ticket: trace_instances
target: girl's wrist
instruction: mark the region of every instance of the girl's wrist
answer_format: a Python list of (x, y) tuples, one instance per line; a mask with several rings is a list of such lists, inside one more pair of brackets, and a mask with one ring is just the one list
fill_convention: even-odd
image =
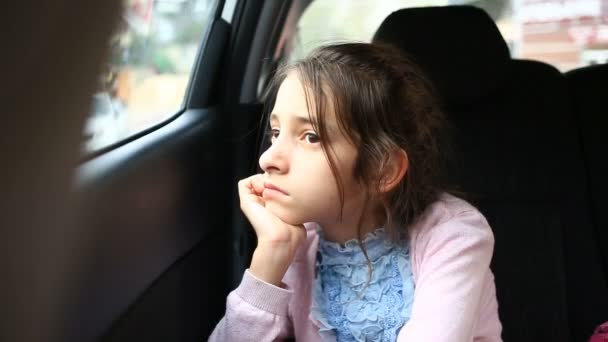
[(251, 264), (249, 270), (255, 277), (276, 286), (281, 287), (283, 277), (292, 261), (293, 255), (291, 248), (274, 246), (271, 247), (259, 244), (253, 254)]

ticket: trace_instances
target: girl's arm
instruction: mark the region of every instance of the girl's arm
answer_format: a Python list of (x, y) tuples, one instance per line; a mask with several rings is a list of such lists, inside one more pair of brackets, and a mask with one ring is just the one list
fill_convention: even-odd
[(292, 330), (290, 321), (287, 313), (288, 303), (292, 293), (290, 289), (281, 288), (265, 282), (257, 278), (250, 272), (246, 270), (241, 283), (228, 297), (225, 315), (215, 328), (208, 341), (226, 342), (239, 341), (249, 341), (256, 342), (281, 340), (287, 338)]
[(250, 268), (245, 273), (241, 284), (228, 296), (225, 316), (218, 324), (208, 341), (252, 341), (256, 342), (271, 341), (287, 337), (292, 330), (290, 322), (287, 316), (289, 299), (292, 294), (282, 280), (292, 261), (298, 248), (306, 239), (306, 230), (303, 224), (294, 225), (284, 222), (266, 208), (264, 193), (265, 184), (262, 175), (258, 174), (239, 181), (238, 186), (241, 209), (250, 222), (256, 233), (257, 239), (257, 245), (252, 257)]
[(416, 255), (419, 259), (419, 268), (411, 317), (399, 334), (398, 341), (473, 342), (475, 325), (479, 318), (481, 296), (485, 284), (492, 279), (489, 267), (493, 252), (494, 240), (492, 232), (485, 218), (477, 210), (467, 210), (442, 223), (423, 232), (417, 242), (420, 250)]

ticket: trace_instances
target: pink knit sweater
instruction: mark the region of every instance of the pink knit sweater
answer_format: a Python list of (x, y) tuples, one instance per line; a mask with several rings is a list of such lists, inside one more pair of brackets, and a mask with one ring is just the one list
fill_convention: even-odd
[[(411, 259), (415, 288), (414, 300), (410, 319), (400, 331), (397, 341), (436, 342), (501, 341), (501, 324), (499, 320), (494, 278), (489, 266), (493, 252), (494, 238), (488, 223), (479, 211), (468, 203), (456, 197), (445, 194), (425, 211), (412, 230), (411, 241)], [(295, 337), (296, 342), (321, 341), (318, 325), (310, 316), (311, 298), (318, 238), (314, 225), (307, 225), (307, 241), (299, 250), (284, 278), (284, 289), (262, 282), (246, 270), (241, 283), (228, 297), (225, 316), (218, 324), (208, 341), (249, 341), (260, 342), (281, 340), (288, 337)]]

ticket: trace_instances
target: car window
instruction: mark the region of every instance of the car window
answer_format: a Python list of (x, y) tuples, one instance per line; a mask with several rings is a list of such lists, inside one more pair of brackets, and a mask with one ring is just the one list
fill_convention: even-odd
[(99, 81), (98, 91), (93, 95), (90, 115), (85, 125), (83, 151), (90, 152), (98, 150), (142, 131), (171, 117), (183, 109), (183, 103), (192, 69), (205, 31), (211, 20), (217, 0), (126, 0), (124, 13), (119, 30), (110, 41), (111, 47), (110, 55), (103, 74)]
[(345, 40), (370, 41), (376, 29), (389, 14), (399, 9), (410, 7), (456, 5), (468, 4), (482, 8), (493, 18), (509, 46), (514, 58), (538, 60), (551, 64), (564, 71), (587, 65), (608, 62), (608, 1), (596, 0), (507, 0), (503, 1), (485, 0), (387, 0), (380, 1), (367, 0), (314, 0), (304, 12), (298, 24), (298, 36), (291, 59), (301, 58), (316, 47), (326, 43)]

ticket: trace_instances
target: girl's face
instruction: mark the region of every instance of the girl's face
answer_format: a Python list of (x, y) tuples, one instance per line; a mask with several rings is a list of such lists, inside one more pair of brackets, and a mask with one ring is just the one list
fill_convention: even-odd
[[(337, 184), (321, 145), (320, 140), (310, 121), (303, 86), (295, 72), (291, 72), (280, 86), (270, 118), (270, 128), (272, 132), (272, 145), (261, 156), (259, 162), (263, 170), (266, 183), (263, 195), (267, 208), (285, 222), (292, 224), (300, 224), (308, 222), (318, 222), (321, 226), (334, 224), (339, 220), (340, 206), (340, 198)], [(355, 162), (357, 157), (356, 147), (338, 130), (336, 119), (332, 112), (332, 106), (328, 103), (328, 112), (325, 119), (329, 135), (325, 137), (329, 152), (334, 160), (344, 188), (344, 209), (343, 213), (345, 220), (356, 213), (361, 213), (364, 196), (360, 186), (353, 178)]]

